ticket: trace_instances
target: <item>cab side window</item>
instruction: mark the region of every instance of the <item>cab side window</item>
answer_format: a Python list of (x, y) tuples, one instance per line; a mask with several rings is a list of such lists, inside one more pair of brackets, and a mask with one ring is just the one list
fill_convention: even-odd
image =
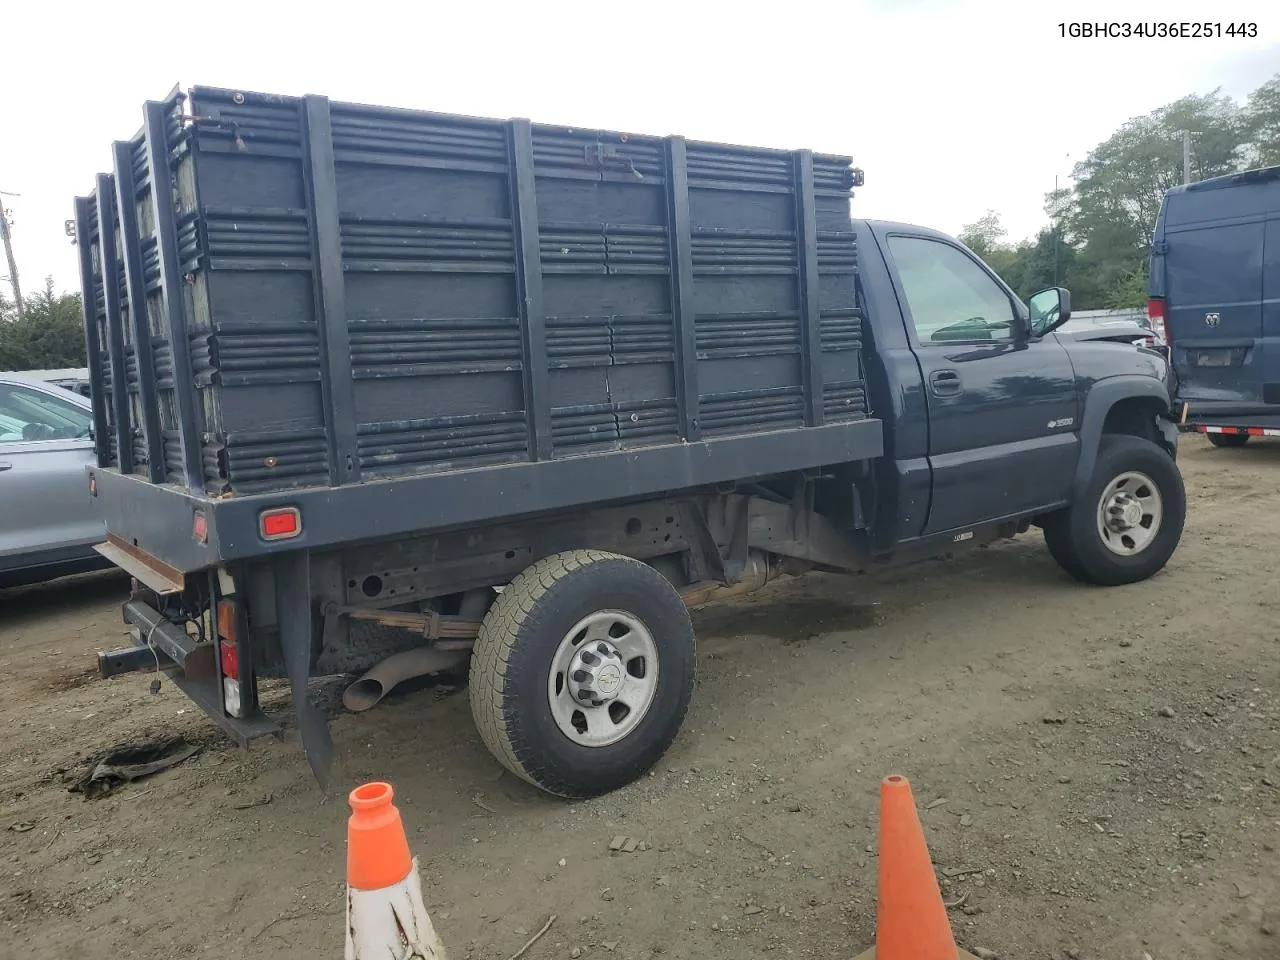
[(955, 341), (1012, 341), (1016, 316), (1010, 297), (981, 267), (959, 249), (941, 241), (921, 237), (891, 236), (888, 243), (918, 339), (921, 344)]

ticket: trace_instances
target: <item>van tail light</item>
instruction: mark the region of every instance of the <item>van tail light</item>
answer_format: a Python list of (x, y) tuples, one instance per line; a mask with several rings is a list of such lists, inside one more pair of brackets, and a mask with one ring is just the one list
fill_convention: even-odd
[(1167, 346), (1171, 344), (1166, 315), (1166, 301), (1162, 298), (1149, 298), (1147, 305), (1147, 314), (1149, 322), (1155, 334), (1156, 343), (1163, 346)]
[(218, 655), (222, 678), (224, 709), (228, 715), (239, 718), (243, 716), (243, 699), (241, 695), (240, 655), (239, 646), (240, 611), (236, 601), (228, 599), (218, 601), (216, 612)]

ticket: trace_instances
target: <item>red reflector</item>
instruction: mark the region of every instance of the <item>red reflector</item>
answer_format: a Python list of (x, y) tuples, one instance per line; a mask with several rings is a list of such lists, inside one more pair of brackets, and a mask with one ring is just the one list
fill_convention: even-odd
[(295, 508), (282, 508), (263, 512), (260, 516), (260, 532), (263, 539), (274, 540), (295, 537), (301, 532), (301, 520), (299, 511)]
[(1163, 344), (1171, 343), (1166, 320), (1166, 304), (1164, 298), (1149, 298), (1147, 305), (1147, 313), (1149, 322), (1157, 337), (1157, 341)]
[(206, 543), (208, 539), (208, 524), (207, 517), (201, 512), (197, 511), (194, 515), (193, 520), (192, 533), (193, 537), (197, 542)]
[(238, 646), (234, 643), (223, 640), (219, 642), (219, 651), (222, 674), (225, 679), (239, 680)]
[(97, 497), (97, 491), (96, 476), (90, 475), (89, 480), (88, 480), (91, 497)]
[(238, 630), (239, 622), (237, 605), (234, 600), (224, 599), (217, 603), (217, 631), (220, 638), (234, 642), (238, 639)]

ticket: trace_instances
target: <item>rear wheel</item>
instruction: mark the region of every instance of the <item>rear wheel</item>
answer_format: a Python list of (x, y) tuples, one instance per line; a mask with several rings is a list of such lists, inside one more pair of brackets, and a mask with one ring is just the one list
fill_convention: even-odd
[(1185, 489), (1177, 466), (1167, 452), (1149, 440), (1127, 435), (1104, 435), (1091, 480), (1075, 504), (1045, 521), (1044, 535), (1051, 554), (1065, 571), (1082, 582), (1110, 586), (1145, 580), (1164, 567), (1179, 543), (1185, 519)]
[(1223, 448), (1240, 448), (1246, 445), (1250, 439), (1248, 434), (1207, 433), (1206, 435), (1210, 443), (1216, 447)]
[(627, 557), (595, 551), (575, 551), (547, 558), (525, 570), (500, 595), (485, 617), (471, 657), (470, 694), (473, 716), (485, 745), (508, 770), (549, 793), (576, 798), (605, 794), (638, 778), (661, 757), (679, 731), (692, 695), (695, 670), (694, 637), (688, 611), (672, 584), (655, 569)]

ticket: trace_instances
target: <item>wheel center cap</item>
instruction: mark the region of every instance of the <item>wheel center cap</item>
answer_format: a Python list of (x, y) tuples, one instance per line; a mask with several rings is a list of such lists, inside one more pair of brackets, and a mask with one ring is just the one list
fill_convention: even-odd
[(571, 663), (568, 678), (570, 693), (577, 701), (585, 706), (601, 706), (605, 703), (616, 699), (623, 687), (626, 678), (621, 657), (617, 650), (605, 641), (593, 641), (583, 645)]
[(616, 694), (622, 683), (621, 672), (616, 665), (607, 664), (599, 672), (597, 682), (599, 691), (607, 695)]

